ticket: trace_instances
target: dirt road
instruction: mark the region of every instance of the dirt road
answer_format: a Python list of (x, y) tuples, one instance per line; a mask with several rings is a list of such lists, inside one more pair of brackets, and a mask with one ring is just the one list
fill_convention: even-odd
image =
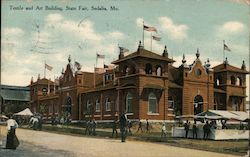
[(8, 157), (11, 156), (23, 156), (27, 157), (36, 156), (40, 157), (47, 156), (55, 157), (59, 156), (72, 157), (118, 157), (129, 157), (127, 156), (136, 157), (183, 157), (181, 156), (190, 157), (209, 157), (213, 156), (220, 157), (233, 157), (233, 155), (222, 154), (204, 151), (182, 148), (177, 147), (169, 146), (162, 144), (152, 143), (146, 142), (128, 141), (124, 143), (121, 143), (120, 140), (95, 138), (81, 137), (65, 135), (50, 133), (39, 131), (26, 130), (22, 129), (17, 129), (17, 135), (21, 143), (17, 150), (12, 150), (0, 149), (0, 156)]

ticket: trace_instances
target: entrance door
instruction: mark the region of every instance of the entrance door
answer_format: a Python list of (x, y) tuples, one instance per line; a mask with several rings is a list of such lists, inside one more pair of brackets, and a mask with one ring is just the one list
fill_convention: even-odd
[(198, 95), (194, 98), (194, 115), (198, 114), (199, 113), (203, 112), (203, 100), (202, 96)]

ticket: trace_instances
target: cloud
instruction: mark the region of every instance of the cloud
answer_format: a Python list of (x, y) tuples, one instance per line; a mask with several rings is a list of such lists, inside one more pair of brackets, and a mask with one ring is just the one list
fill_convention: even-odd
[(125, 35), (121, 32), (119, 31), (115, 31), (111, 32), (107, 35), (111, 37), (111, 38), (120, 39), (124, 38)]
[(188, 26), (183, 24), (179, 24), (179, 25), (174, 23), (174, 22), (171, 18), (167, 17), (160, 17), (159, 20), (162, 31), (169, 36), (170, 39), (175, 40), (182, 40), (187, 38), (188, 36), (187, 32), (189, 28)]
[(217, 34), (221, 36), (235, 35), (242, 34), (240, 33), (244, 32), (245, 28), (245, 26), (243, 23), (236, 21), (227, 21), (229, 22), (225, 22), (223, 25), (216, 27), (217, 31)]
[(63, 20), (63, 16), (60, 14), (50, 14), (46, 17), (45, 21), (49, 23), (57, 23), (62, 21)]
[(137, 27), (138, 27), (142, 28), (143, 26), (143, 20), (144, 22), (143, 18), (138, 18), (137, 17), (136, 22)]
[(3, 33), (2, 35), (5, 36), (20, 36), (24, 35), (24, 31), (20, 28), (16, 27), (11, 27), (13, 28), (4, 28)]

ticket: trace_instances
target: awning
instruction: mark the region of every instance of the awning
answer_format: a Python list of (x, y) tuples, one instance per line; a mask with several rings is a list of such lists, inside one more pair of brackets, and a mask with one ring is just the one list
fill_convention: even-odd
[(221, 93), (225, 93), (227, 92), (221, 89), (215, 88), (214, 87), (214, 92)]
[(229, 96), (231, 97), (248, 97), (246, 95), (239, 93), (234, 93)]
[(146, 88), (154, 89), (158, 89), (163, 90), (165, 88), (159, 85), (153, 84), (146, 84), (146, 86), (145, 84), (143, 88), (147, 89)]
[(14, 113), (14, 115), (27, 116), (31, 116), (34, 114), (29, 110), (31, 109), (27, 108), (26, 109), (20, 112), (16, 113)]

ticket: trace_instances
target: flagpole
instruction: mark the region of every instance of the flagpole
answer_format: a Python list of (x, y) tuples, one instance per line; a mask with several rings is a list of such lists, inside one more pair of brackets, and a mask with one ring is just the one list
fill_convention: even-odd
[(44, 78), (46, 78), (46, 61), (44, 61), (45, 65), (44, 63)]
[(144, 19), (143, 21), (143, 27), (142, 25), (143, 29), (143, 44), (142, 44), (144, 48)]
[(151, 33), (151, 52), (152, 50), (152, 31)]
[(94, 89), (96, 86), (96, 65), (94, 65)]
[(223, 63), (225, 59), (225, 40), (223, 40)]

